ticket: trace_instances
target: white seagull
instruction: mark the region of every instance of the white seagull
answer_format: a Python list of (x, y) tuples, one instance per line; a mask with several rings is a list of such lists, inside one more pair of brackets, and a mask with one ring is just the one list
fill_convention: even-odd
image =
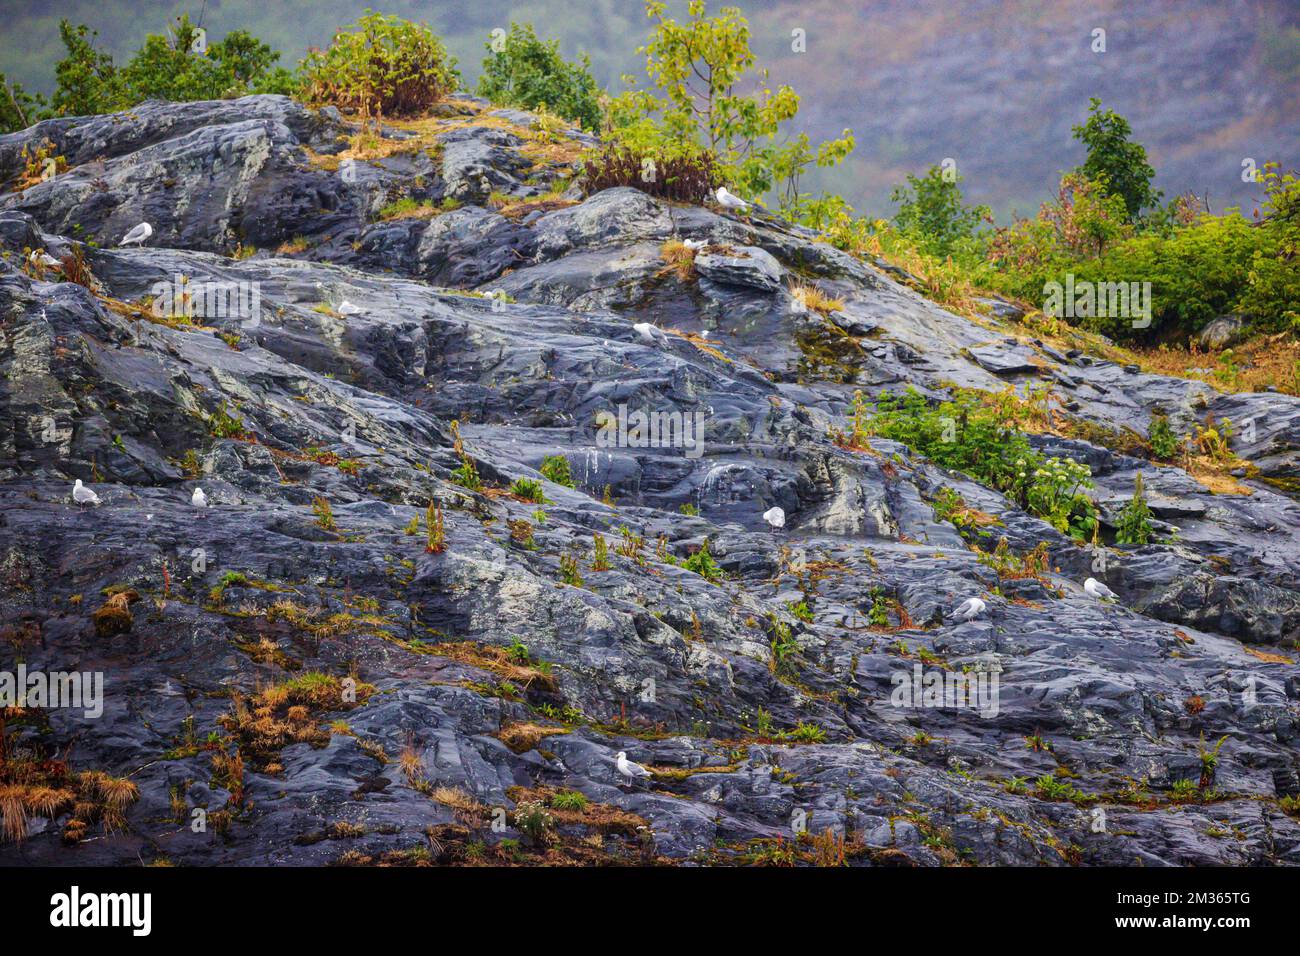
[(784, 526), (785, 522), (785, 513), (783, 509), (778, 506), (774, 506), (763, 514), (763, 519), (770, 525), (775, 528), (780, 528)]
[(708, 240), (699, 240), (685, 239), (683, 245), (692, 251), (699, 251), (708, 245)]
[(351, 303), (346, 300), (342, 300), (337, 310), (340, 314), (346, 316), (363, 314), (365, 310), (362, 308)]
[(191, 504), (195, 507), (204, 508), (208, 508), (208, 501), (201, 487), (196, 486), (192, 495)]
[(119, 242), (119, 246), (124, 246), (133, 244), (142, 245), (152, 235), (153, 231), (151, 225), (146, 222), (142, 222), (130, 230)]
[(619, 751), (616, 756), (616, 761), (618, 772), (629, 779), (633, 784), (639, 778), (647, 778), (651, 776), (650, 772), (640, 765), (628, 760), (624, 751)]
[(50, 255), (42, 250), (33, 250), (29, 256), (29, 262), (43, 266), (53, 268), (60, 268), (62, 264), (60, 260)]
[(84, 486), (81, 479), (76, 479), (74, 485), (72, 495), (75, 502), (80, 505), (88, 504), (99, 505), (101, 502), (97, 494), (92, 490)]
[(656, 327), (650, 323), (643, 322), (634, 324), (633, 328), (638, 334), (641, 339), (652, 344), (659, 344), (663, 339), (663, 333)]
[(716, 198), (719, 204), (725, 209), (740, 210), (744, 210), (750, 208), (750, 203), (736, 196), (728, 191), (725, 186), (719, 186), (716, 191)]
[(1090, 596), (1099, 600), (1114, 599), (1118, 596), (1104, 584), (1094, 578), (1090, 577), (1084, 582), (1084, 590)]
[(954, 609), (952, 613), (954, 618), (961, 618), (968, 622), (979, 616), (986, 610), (987, 606), (983, 600), (977, 597), (973, 597), (968, 599)]

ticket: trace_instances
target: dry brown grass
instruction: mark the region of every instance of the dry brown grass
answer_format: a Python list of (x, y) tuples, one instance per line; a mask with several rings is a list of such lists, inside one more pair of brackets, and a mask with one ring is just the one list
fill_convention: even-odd
[(529, 722), (518, 722), (504, 726), (496, 735), (513, 753), (521, 753), (534, 749), (542, 739), (548, 736), (568, 734), (571, 729), (561, 726), (550, 726)]
[[(1184, 346), (1165, 344), (1157, 347), (1132, 349), (1133, 360), (1148, 372), (1203, 381), (1223, 392), (1253, 392), (1270, 385), (1291, 395), (1300, 395), (1300, 341), (1288, 332), (1275, 335), (1261, 336), (1228, 350), (1202, 350), (1193, 339)], [(1227, 353), (1229, 362), (1220, 361)]]
[(525, 688), (535, 685), (546, 690), (555, 690), (557, 686), (553, 677), (537, 668), (516, 662), (506, 649), (470, 641), (437, 644), (436, 655), (462, 662), (488, 671)]
[(818, 287), (810, 284), (796, 283), (791, 289), (791, 294), (804, 308), (818, 313), (824, 316), (844, 308), (844, 302), (825, 293)]
[(661, 246), (660, 254), (666, 265), (658, 274), (662, 275), (675, 274), (679, 281), (686, 282), (695, 277), (695, 270), (694, 266), (696, 251), (687, 246), (681, 240), (668, 240)]

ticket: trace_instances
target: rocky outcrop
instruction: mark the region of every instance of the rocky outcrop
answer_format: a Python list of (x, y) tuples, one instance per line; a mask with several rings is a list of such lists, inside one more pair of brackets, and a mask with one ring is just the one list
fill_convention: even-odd
[[(1299, 402), (1284, 394), (1224, 395), (1199, 382), (1153, 376), (1038, 341), (1010, 318), (985, 325), (943, 310), (879, 270), (763, 213), (740, 219), (623, 189), (555, 198), (572, 159), (542, 149), (527, 123), (466, 100), (431, 129), (388, 131), (407, 150), (369, 161), (342, 156), (343, 121), (273, 96), (206, 104), (148, 104), (126, 115), (54, 121), (0, 140), (0, 175), (13, 176), (23, 143), (50, 136), (69, 157), (69, 172), (0, 201), (0, 528), (0, 612), (28, 669), (103, 671), (104, 715), (54, 708), (9, 725), (9, 741), (26, 754), (66, 747), (71, 766), (130, 775), (140, 794), (111, 838), (63, 845), (63, 817), (31, 819), (27, 840), (0, 847), (0, 859), (33, 863), (328, 863), (430, 844), (524, 835), (514, 813), (525, 794), (570, 789), (634, 822), (600, 829), (595, 814), (558, 825), (548, 852), (580, 852), (575, 837), (603, 833), (599, 861), (750, 862), (804, 831), (848, 833), (852, 862), (1207, 865), (1300, 862), (1297, 739), (1300, 509), (1275, 486), (1243, 474), (1241, 494), (1213, 494), (1189, 474), (1077, 438), (1034, 437), (1042, 451), (1089, 462), (1108, 524), (1143, 473), (1162, 544), (1086, 550), (992, 492), (889, 441), (854, 450), (833, 443), (855, 389), (1050, 386), (1062, 408), (1102, 436), (1146, 428), (1157, 409), (1183, 429), (1211, 414), (1253, 424), (1233, 445), (1267, 476), (1295, 475)], [(269, 725), (241, 724), (258, 692), (313, 672), (374, 687), (356, 700), (326, 698), (287, 718), (263, 700)], [(622, 408), (702, 421), (703, 442), (658, 446), (599, 428)], [(101, 293), (26, 263), (33, 248), (84, 255)], [(91, 613), (123, 587), (136, 592), (126, 632), (98, 635)], [(982, 517), (965, 538), (932, 507), (946, 485)], [(1005, 537), (1014, 560), (1047, 542), (1047, 569), (1023, 574), (980, 555)], [(688, 274), (665, 267), (658, 249), (669, 238), (707, 240)], [(830, 317), (802, 308), (790, 291), (795, 275), (843, 303)], [(988, 698), (926, 698), (926, 681), (979, 680)], [(226, 307), (179, 319), (158, 306), (199, 295)], [(113, 248), (122, 231), (146, 219), (156, 232), (144, 249)], [(655, 771), (647, 783), (629, 784), (614, 767), (618, 750)], [(984, 618), (954, 621), (950, 607), (980, 593), (990, 606)], [(198, 809), (226, 815), (203, 833), (168, 821)], [(1120, 599), (1103, 605), (1081, 591), (1084, 577), (1104, 578)], [(408, 197), (428, 214), (377, 220), (378, 208)], [(68, 497), (75, 477), (95, 487), (102, 504), (80, 509)], [(245, 762), (238, 782), (212, 758), (239, 745)], [(574, 487), (543, 477), (544, 459), (564, 457)], [(517, 478), (542, 482), (544, 504), (507, 490)], [(445, 541), (426, 546), (430, 503), (442, 516)], [(301, 739), (257, 736), (282, 717)], [(1208, 780), (1200, 754), (1226, 736)], [(787, 515), (780, 529), (761, 517), (775, 505)], [(464, 487), (467, 460), (485, 487)], [(500, 806), (506, 831), (485, 825)], [(197, 484), (212, 507), (190, 505)]]

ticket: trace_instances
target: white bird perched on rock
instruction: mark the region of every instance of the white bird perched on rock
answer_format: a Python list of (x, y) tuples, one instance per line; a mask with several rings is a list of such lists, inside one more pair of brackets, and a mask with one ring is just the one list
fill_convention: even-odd
[(686, 239), (683, 244), (688, 249), (692, 251), (699, 251), (708, 245), (708, 240), (698, 240)]
[(1099, 600), (1114, 599), (1118, 596), (1104, 584), (1094, 578), (1090, 577), (1084, 582), (1084, 590), (1090, 596)]
[(342, 300), (337, 310), (340, 314), (346, 316), (364, 314), (364, 309), (349, 302), (346, 300)]
[(751, 204), (729, 192), (725, 186), (719, 186), (716, 191), (716, 198), (718, 202), (724, 209), (743, 210), (750, 208)]
[(119, 242), (119, 246), (124, 246), (133, 244), (142, 245), (152, 235), (153, 231), (151, 225), (146, 222), (142, 222), (130, 230)]
[(763, 519), (770, 525), (775, 528), (780, 528), (784, 526), (785, 522), (785, 512), (780, 506), (774, 506), (763, 514)]
[(952, 613), (954, 618), (960, 618), (968, 622), (978, 617), (986, 610), (987, 606), (983, 600), (977, 597), (973, 597), (968, 599), (954, 609)]
[(203, 508), (208, 508), (208, 501), (201, 487), (196, 486), (191, 498), (191, 504), (196, 507)]
[(88, 504), (99, 505), (101, 502), (97, 494), (89, 488), (84, 486), (81, 479), (76, 479), (74, 485), (72, 496), (75, 502), (80, 505)]
[(29, 256), (29, 262), (43, 266), (53, 268), (60, 268), (62, 264), (60, 260), (50, 255), (42, 250), (33, 250)]
[(627, 778), (634, 783), (639, 778), (647, 778), (651, 776), (649, 771), (640, 765), (628, 760), (624, 751), (619, 751), (616, 756), (616, 764), (619, 773)]
[(633, 328), (638, 334), (641, 339), (652, 344), (658, 344), (663, 341), (664, 333), (655, 326), (650, 323), (643, 322), (634, 324)]

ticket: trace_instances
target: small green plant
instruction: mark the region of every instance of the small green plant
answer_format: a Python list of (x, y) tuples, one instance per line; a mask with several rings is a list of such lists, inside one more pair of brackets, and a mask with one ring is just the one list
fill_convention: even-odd
[(786, 607), (794, 617), (807, 623), (812, 623), (815, 618), (805, 599), (797, 602), (787, 602)]
[(869, 591), (872, 603), (868, 615), (869, 622), (872, 628), (883, 629), (890, 627), (890, 621), (888, 612), (890, 604), (888, 599), (881, 588), (875, 587)]
[(771, 713), (760, 706), (757, 711), (755, 721), (755, 732), (758, 737), (766, 739), (772, 736), (774, 727)]
[(215, 437), (225, 439), (237, 439), (243, 437), (245, 433), (242, 419), (228, 412), (226, 402), (222, 401), (209, 418), (208, 423), (211, 434)]
[(425, 520), (426, 526), (426, 553), (441, 553), (445, 548), (445, 525), (443, 512), (439, 504), (432, 500), (426, 510)]
[(514, 822), (517, 829), (537, 845), (543, 845), (554, 839), (554, 819), (541, 801), (526, 801), (518, 804), (514, 812)]
[(576, 587), (582, 587), (584, 583), (579, 570), (577, 557), (570, 553), (565, 553), (560, 556), (560, 572), (561, 580), (566, 584)]
[(1198, 786), (1201, 791), (1205, 791), (1212, 785), (1217, 769), (1219, 757), (1219, 752), (1224, 743), (1229, 738), (1226, 734), (1211, 748), (1207, 748), (1203, 734), (1197, 747), (1201, 764), (1201, 772)]
[(552, 455), (544, 458), (539, 469), (542, 475), (548, 480), (556, 484), (573, 489), (576, 485), (571, 475), (570, 467), (567, 458), (561, 455)]
[(512, 483), (509, 489), (510, 493), (526, 501), (539, 504), (549, 503), (544, 494), (543, 485), (537, 480), (526, 478), (517, 478)]
[(1181, 443), (1175, 435), (1169, 423), (1168, 417), (1162, 414), (1153, 414), (1148, 430), (1148, 442), (1151, 448), (1153, 458), (1159, 461), (1171, 461), (1177, 453)]
[(689, 503), (684, 503), (679, 506), (679, 511), (682, 515), (691, 517), (698, 516), (700, 513), (698, 507)]
[(799, 651), (799, 646), (792, 632), (790, 626), (781, 621), (773, 612), (769, 612), (770, 634), (770, 646), (772, 657), (770, 667), (773, 673), (777, 673), (786, 667), (791, 657)]
[(317, 517), (316, 524), (322, 528), (331, 531), (336, 529), (336, 525), (332, 513), (332, 509), (328, 500), (322, 496), (316, 496), (313, 501), (312, 507), (312, 511)]
[(686, 558), (681, 564), (682, 568), (697, 574), (709, 581), (715, 583), (723, 577), (722, 569), (717, 565), (709, 551), (709, 546), (706, 538), (698, 551)]
[(1133, 496), (1118, 516), (1116, 528), (1116, 543), (1121, 544), (1129, 544), (1144, 545), (1148, 543), (1153, 532), (1151, 521), (1152, 513), (1145, 498), (1142, 472), (1136, 474)]
[(824, 743), (827, 739), (827, 732), (822, 728), (814, 723), (808, 722), (801, 722), (793, 728), (782, 735), (787, 739), (804, 743)]
[(593, 534), (594, 552), (591, 567), (592, 571), (597, 572), (607, 571), (611, 567), (609, 559), (608, 547), (605, 538), (598, 532)]
[(575, 811), (584, 811), (588, 804), (588, 799), (581, 792), (570, 790), (561, 790), (552, 795), (550, 799), (551, 807), (558, 810)]
[(415, 514), (405, 527), (404, 532), (406, 535), (411, 536), (418, 534), (420, 521), (419, 516)]

